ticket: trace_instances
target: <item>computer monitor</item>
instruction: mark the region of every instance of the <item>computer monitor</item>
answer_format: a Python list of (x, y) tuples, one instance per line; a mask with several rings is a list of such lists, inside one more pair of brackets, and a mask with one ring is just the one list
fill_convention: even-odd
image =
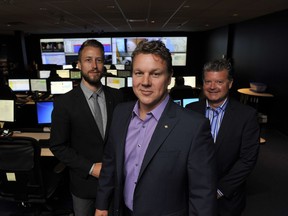
[(104, 77), (101, 77), (100, 82), (101, 80), (102, 85), (106, 85), (106, 77), (102, 76)]
[(117, 69), (107, 69), (107, 73), (111, 73), (113, 75), (117, 76)]
[(73, 89), (73, 81), (71, 80), (66, 80), (64, 81), (51, 81), (50, 84), (50, 90), (52, 95), (63, 94), (64, 94), (69, 91)]
[(16, 92), (25, 92), (30, 91), (30, 84), (29, 79), (8, 79), (8, 84), (11, 89)]
[(70, 79), (81, 79), (81, 71), (75, 71), (71, 70), (70, 73)]
[(39, 101), (37, 102), (36, 103), (37, 120), (37, 124), (40, 125), (45, 125), (50, 126), (51, 124), (51, 116), (53, 108), (53, 101)]
[(126, 81), (125, 77), (106, 77), (106, 85), (110, 87), (119, 89), (126, 86), (126, 84), (125, 86)]
[(170, 85), (168, 85), (168, 89), (170, 90), (173, 86), (174, 88), (175, 82), (175, 77), (172, 77), (171, 80)]
[(184, 84), (187, 85), (188, 85), (194, 88), (196, 87), (196, 77), (194, 76), (183, 76), (184, 80)]
[(182, 106), (182, 99), (174, 99), (173, 101), (179, 105)]
[(46, 79), (30, 79), (30, 83), (31, 91), (34, 92), (38, 91), (39, 92), (47, 92), (47, 83)]
[(56, 73), (62, 78), (70, 78), (70, 70), (64, 69), (60, 70), (56, 70)]
[(183, 101), (182, 106), (185, 107), (186, 107), (187, 104), (199, 101), (199, 98), (183, 98), (182, 101)]
[(117, 76), (122, 77), (130, 77), (132, 75), (130, 70), (118, 70), (117, 72)]
[(0, 122), (13, 122), (15, 121), (14, 108), (14, 100), (8, 100), (0, 99)]
[(125, 70), (125, 65), (123, 64), (115, 64), (116, 69), (119, 70)]
[(66, 69), (73, 69), (73, 68), (72, 64), (68, 64), (70, 65), (64, 65), (61, 67), (65, 70)]
[(133, 86), (132, 81), (132, 77), (127, 77), (127, 87), (132, 87)]
[(38, 78), (42, 78), (40, 79), (45, 78), (49, 78), (50, 74), (51, 71), (49, 70), (39, 70), (38, 74)]

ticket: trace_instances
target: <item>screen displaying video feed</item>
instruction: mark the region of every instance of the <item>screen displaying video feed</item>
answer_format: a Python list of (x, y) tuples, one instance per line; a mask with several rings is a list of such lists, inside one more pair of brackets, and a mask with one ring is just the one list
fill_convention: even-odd
[(170, 51), (172, 56), (172, 65), (175, 66), (186, 66), (186, 62), (187, 42), (187, 37), (124, 37), (115, 38), (117, 37), (113, 38), (112, 39), (112, 47), (113, 51), (112, 58), (112, 63), (114, 64), (131, 65), (131, 60), (132, 62), (131, 56), (138, 43), (146, 39), (150, 41), (153, 40), (161, 40), (166, 46)]
[(14, 100), (8, 100), (0, 99), (0, 121), (3, 122), (14, 122), (15, 118), (14, 120)]
[(50, 64), (65, 65), (77, 60), (78, 52), (82, 44), (88, 39), (95, 39), (102, 43), (104, 47), (105, 55), (105, 64), (109, 64), (122, 65), (122, 67), (116, 69), (121, 70), (127, 69), (127, 67), (131, 66), (132, 61), (131, 57), (132, 53), (136, 47), (139, 42), (145, 39), (149, 40), (161, 40), (166, 46), (170, 51), (172, 56), (172, 62), (173, 66), (186, 66), (187, 50), (187, 36), (155, 37), (141, 37), (111, 37), (97, 38), (99, 37), (91, 38), (64, 38), (44, 39), (40, 39), (41, 50), (42, 64)]
[(45, 79), (30, 79), (30, 81), (31, 91), (33, 92), (37, 91), (42, 92), (47, 92), (47, 80)]
[(30, 84), (29, 79), (8, 79), (8, 84), (11, 89), (16, 92), (23, 92), (30, 91)]

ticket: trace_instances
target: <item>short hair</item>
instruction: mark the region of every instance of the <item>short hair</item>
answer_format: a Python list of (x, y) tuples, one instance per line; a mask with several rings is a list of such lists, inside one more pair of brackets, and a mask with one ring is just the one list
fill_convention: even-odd
[(171, 54), (169, 49), (167, 48), (163, 42), (159, 40), (155, 40), (149, 41), (146, 39), (139, 43), (135, 49), (132, 54), (132, 69), (133, 67), (133, 59), (139, 54), (153, 54), (158, 56), (163, 60), (166, 62), (167, 69), (169, 74), (173, 74), (172, 59)]
[(99, 49), (101, 50), (103, 59), (104, 59), (104, 47), (102, 43), (97, 40), (93, 39), (88, 39), (90, 40), (85, 40), (87, 41), (83, 42), (78, 52), (78, 59), (80, 62), (81, 58), (82, 52), (85, 47), (89, 47), (89, 46), (97, 48), (101, 48)]
[(232, 71), (231, 73), (232, 67), (230, 61), (226, 59), (217, 59), (206, 63), (203, 68), (203, 72), (202, 77), (204, 81), (204, 74), (205, 72), (209, 72), (213, 71), (217, 72), (225, 70), (229, 71), (228, 72), (228, 78), (230, 81), (233, 80)]

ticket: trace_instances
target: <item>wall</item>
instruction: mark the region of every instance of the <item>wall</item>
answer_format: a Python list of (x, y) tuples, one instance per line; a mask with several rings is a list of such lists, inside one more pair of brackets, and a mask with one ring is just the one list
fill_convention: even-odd
[(288, 63), (287, 58), (288, 42), (288, 10), (273, 14), (238, 24), (234, 26), (232, 42), (232, 57), (234, 63), (235, 79), (234, 87), (238, 88), (249, 87), (249, 81), (265, 82), (268, 86), (267, 91), (272, 93), (276, 96), (272, 99), (263, 99), (262, 103), (265, 107), (268, 114), (268, 121), (284, 133), (288, 134), (288, 117), (282, 110), (285, 106), (286, 100), (288, 97), (287, 85), (288, 77)]

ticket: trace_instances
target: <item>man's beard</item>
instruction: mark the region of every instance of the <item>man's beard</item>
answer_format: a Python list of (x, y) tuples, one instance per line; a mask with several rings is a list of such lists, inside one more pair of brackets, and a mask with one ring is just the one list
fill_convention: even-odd
[(102, 82), (100, 81), (102, 77), (102, 76), (101, 74), (99, 78), (97, 77), (93, 78), (95, 77), (92, 78), (88, 76), (90, 75), (82, 73), (82, 77), (83, 77), (85, 81), (91, 85), (97, 86), (98, 85)]

